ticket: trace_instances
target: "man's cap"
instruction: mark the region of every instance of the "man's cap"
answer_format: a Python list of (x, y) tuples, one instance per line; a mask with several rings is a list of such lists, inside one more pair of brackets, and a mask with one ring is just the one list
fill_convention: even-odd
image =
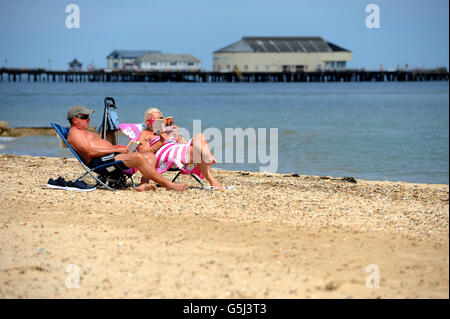
[(90, 110), (83, 106), (79, 105), (74, 105), (68, 110), (67, 115), (67, 119), (69, 120), (73, 118), (78, 115), (83, 114), (90, 114), (96, 111), (92, 110)]

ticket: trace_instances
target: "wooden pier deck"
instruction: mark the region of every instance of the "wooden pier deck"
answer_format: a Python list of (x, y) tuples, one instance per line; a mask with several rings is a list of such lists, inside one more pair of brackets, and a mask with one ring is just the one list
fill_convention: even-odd
[(345, 70), (337, 70), (310, 72), (261, 72), (255, 73), (198, 71), (194, 72), (172, 71), (167, 72), (141, 71), (108, 71), (104, 70), (86, 71), (56, 71), (41, 69), (0, 68), (0, 82), (51, 82), (369, 82), (373, 81), (384, 82), (427, 81), (449, 81), (449, 72), (445, 69), (420, 69), (385, 71)]

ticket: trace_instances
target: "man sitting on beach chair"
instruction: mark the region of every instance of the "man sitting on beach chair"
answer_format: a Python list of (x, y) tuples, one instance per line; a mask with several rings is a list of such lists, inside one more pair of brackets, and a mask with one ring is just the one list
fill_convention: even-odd
[[(149, 152), (140, 152), (128, 153), (128, 148), (117, 148), (109, 142), (101, 138), (98, 134), (88, 131), (90, 121), (89, 114), (95, 112), (82, 106), (76, 105), (68, 109), (67, 118), (70, 123), (70, 129), (67, 137), (67, 141), (82, 159), (90, 168), (116, 161), (122, 161), (124, 165), (121, 169), (126, 170), (132, 167), (136, 167), (142, 174), (146, 178), (150, 179), (170, 190), (182, 191), (188, 188), (188, 183), (181, 184), (171, 183), (160, 175), (155, 169), (156, 163), (156, 159), (153, 153)], [(137, 191), (155, 189), (154, 185), (144, 184), (136, 189)]]

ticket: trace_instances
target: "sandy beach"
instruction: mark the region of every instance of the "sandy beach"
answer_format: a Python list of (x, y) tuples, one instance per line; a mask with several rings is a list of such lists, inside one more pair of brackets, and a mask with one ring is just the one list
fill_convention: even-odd
[[(84, 171), (74, 159), (0, 155), (0, 298), (449, 298), (449, 186), (360, 180), (355, 183), (336, 178), (314, 176), (228, 171), (215, 170), (218, 180), (225, 185), (235, 185), (234, 189), (223, 192), (201, 190), (192, 178), (184, 175), (181, 179), (193, 186), (182, 194), (159, 188), (155, 191), (139, 193), (132, 189), (116, 192), (101, 189), (85, 193), (45, 188), (48, 179), (61, 176), (72, 181)], [(369, 265), (376, 265), (379, 270), (379, 288), (367, 286), (366, 278), (374, 274)], [(67, 288), (76, 274), (79, 269), (79, 288)]]

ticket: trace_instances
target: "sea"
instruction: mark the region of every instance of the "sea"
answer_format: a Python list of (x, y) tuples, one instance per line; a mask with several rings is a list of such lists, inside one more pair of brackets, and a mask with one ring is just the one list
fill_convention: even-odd
[[(0, 120), (9, 122), (10, 127), (49, 127), (51, 122), (67, 125), (66, 114), (69, 107), (78, 103), (96, 111), (92, 116), (91, 126), (99, 126), (103, 114), (104, 98), (109, 96), (115, 99), (121, 123), (142, 123), (145, 110), (150, 107), (157, 107), (162, 110), (165, 116), (173, 116), (177, 125), (192, 133), (196, 124), (201, 123), (201, 132), (221, 132), (223, 140), (218, 145), (219, 137), (208, 137), (211, 143), (215, 140), (213, 152), (220, 162), (215, 167), (228, 170), (275, 171), (279, 173), (341, 177), (350, 176), (357, 179), (449, 184), (449, 82), (284, 83), (58, 83), (0, 82)], [(52, 136), (30, 136), (17, 138), (0, 137), (0, 153), (23, 155), (61, 157), (72, 157), (70, 151), (58, 148), (58, 140)], [(238, 155), (239, 151), (237, 139), (225, 140), (226, 131), (240, 128), (245, 132), (257, 132), (256, 142), (244, 139), (244, 159)], [(234, 154), (226, 160), (225, 152), (235, 149)], [(125, 145), (128, 139), (121, 137), (118, 142)], [(262, 131), (267, 138), (264, 143)]]

